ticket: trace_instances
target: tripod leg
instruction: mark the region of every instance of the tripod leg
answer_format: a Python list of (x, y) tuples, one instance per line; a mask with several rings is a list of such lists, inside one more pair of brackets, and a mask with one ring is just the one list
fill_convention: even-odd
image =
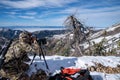
[[(44, 53), (42, 47), (41, 46), (43, 45), (40, 46), (41, 54), (43, 57), (45, 64), (47, 69), (49, 70), (48, 64), (47, 64)], [(39, 53), (39, 55), (40, 55), (40, 54)]]
[(33, 58), (30, 64), (31, 66), (36, 56), (36, 54), (34, 54)]
[(41, 53), (39, 53), (40, 60), (42, 60), (41, 55)]

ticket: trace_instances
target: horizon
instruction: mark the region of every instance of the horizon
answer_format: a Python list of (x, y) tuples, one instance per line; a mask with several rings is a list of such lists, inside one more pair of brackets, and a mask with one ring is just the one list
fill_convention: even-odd
[(18, 30), (25, 31), (23, 30), (31, 32), (38, 31), (39, 31), (50, 30), (48, 31), (53, 30), (65, 30), (65, 27), (63, 26), (7, 26), (1, 27), (0, 25), (0, 28), (7, 29)]
[(66, 18), (71, 15), (74, 14), (80, 21), (82, 24), (92, 27), (90, 26), (97, 28), (106, 28), (111, 26), (117, 23), (120, 23), (120, 4), (119, 0), (90, 0), (92, 1), (86, 0), (71, 0), (67, 1), (63, 0), (18, 0), (1, 0), (0, 3), (0, 11), (1, 9), (0, 16), (0, 26), (4, 27), (7, 26), (48, 26), (51, 28), (50, 26), (64, 26), (63, 24)]

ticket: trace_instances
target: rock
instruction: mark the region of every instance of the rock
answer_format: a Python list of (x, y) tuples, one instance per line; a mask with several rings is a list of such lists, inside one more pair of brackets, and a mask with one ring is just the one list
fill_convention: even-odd
[(91, 72), (96, 71), (96, 68), (93, 66), (92, 66), (87, 69), (91, 71), (93, 71)]
[(19, 77), (19, 79), (17, 80), (30, 80), (30, 78), (28, 74), (24, 73)]
[(117, 65), (117, 67), (113, 68), (109, 66), (105, 67), (107, 66), (104, 66), (100, 63), (95, 63), (95, 66), (92, 66), (88, 68), (88, 70), (94, 72), (92, 71), (102, 72), (110, 74), (120, 73), (120, 65)]
[(30, 78), (30, 80), (47, 80), (48, 76), (47, 78), (47, 75), (44, 70), (40, 69), (37, 71), (37, 72), (32, 74)]

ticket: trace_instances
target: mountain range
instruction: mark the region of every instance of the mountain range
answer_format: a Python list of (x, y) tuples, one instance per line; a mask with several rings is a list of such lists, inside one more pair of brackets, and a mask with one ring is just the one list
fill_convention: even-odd
[[(46, 50), (48, 54), (49, 55), (53, 55), (55, 54), (60, 55), (64, 55), (69, 56), (75, 52), (74, 45), (71, 46), (69, 41), (72, 41), (73, 37), (73, 35), (72, 31), (68, 30), (64, 30), (66, 29), (62, 30), (49, 30), (35, 31), (31, 33), (35, 34), (38, 38), (47, 38), (48, 44), (46, 46)], [(120, 36), (120, 24), (116, 24), (112, 26), (105, 29), (99, 30), (93, 30), (91, 34), (88, 36), (87, 37), (87, 41), (85, 41), (81, 44), (79, 46), (83, 48), (83, 51), (85, 55), (99, 55), (97, 54), (89, 54), (90, 48), (91, 48), (92, 52), (95, 45), (93, 43), (93, 42), (97, 45), (103, 40), (105, 40), (103, 46), (107, 52), (111, 53), (114, 48), (117, 52), (115, 52), (119, 54), (119, 48), (120, 44), (119, 46)], [(0, 45), (3, 45), (6, 40), (8, 42), (10, 38), (14, 35), (15, 31), (19, 32), (18, 33), (16, 38), (18, 38), (18, 36), (22, 31), (20, 30), (14, 30), (6, 28), (0, 28)], [(89, 39), (89, 43), (88, 41)]]

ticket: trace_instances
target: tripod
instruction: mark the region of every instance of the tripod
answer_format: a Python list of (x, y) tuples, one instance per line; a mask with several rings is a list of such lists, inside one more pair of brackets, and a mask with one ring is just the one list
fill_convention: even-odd
[[(47, 69), (49, 70), (48, 64), (47, 64), (44, 53), (45, 53), (43, 50), (42, 45), (43, 47), (42, 41), (40, 44), (40, 48), (39, 55), (41, 61), (41, 55), (42, 55)], [(34, 54), (33, 58), (30, 65), (32, 65), (33, 62), (36, 56), (36, 54)], [(41, 54), (40, 52), (41, 50)]]

